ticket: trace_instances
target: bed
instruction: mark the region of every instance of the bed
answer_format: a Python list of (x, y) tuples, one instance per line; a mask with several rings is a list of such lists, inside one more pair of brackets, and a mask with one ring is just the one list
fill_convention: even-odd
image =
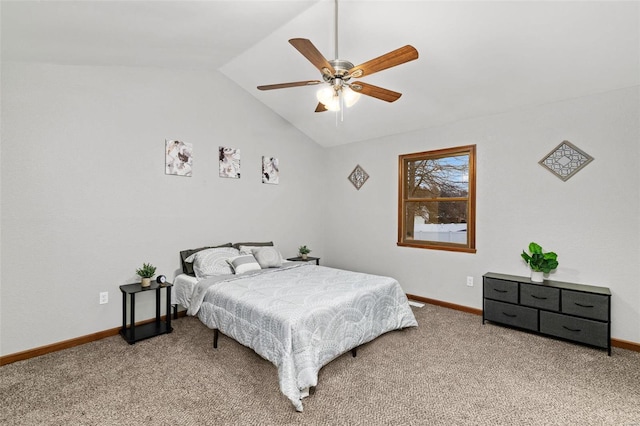
[[(308, 395), (308, 389), (317, 385), (318, 371), (330, 361), (389, 331), (418, 326), (407, 299), (398, 282), (392, 278), (337, 269), (300, 262), (285, 262), (275, 248), (246, 247), (241, 245), (234, 247), (204, 249), (206, 254), (192, 255), (186, 258), (194, 262), (194, 269), (198, 271), (198, 258), (211, 257), (224, 258), (232, 273), (218, 260), (209, 264), (218, 263), (216, 273), (191, 277), (183, 273), (174, 280), (176, 302), (186, 307), (188, 315), (196, 316), (213, 331), (216, 341), (218, 331), (249, 347), (277, 367), (281, 392), (291, 401), (297, 411), (303, 411), (302, 399)], [(270, 252), (271, 262), (257, 262), (262, 256), (262, 252)]]

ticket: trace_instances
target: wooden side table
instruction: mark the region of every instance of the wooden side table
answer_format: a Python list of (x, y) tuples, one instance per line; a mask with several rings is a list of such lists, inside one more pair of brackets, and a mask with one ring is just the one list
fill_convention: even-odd
[(315, 261), (316, 265), (319, 265), (319, 262), (320, 258), (308, 256), (306, 259), (304, 259), (300, 256), (296, 256), (298, 257), (287, 258), (287, 260), (291, 261), (304, 262), (310, 262)]
[[(140, 283), (122, 285), (119, 287), (122, 293), (122, 326), (120, 333), (125, 340), (130, 344), (134, 344), (138, 341), (159, 335), (172, 332), (171, 321), (171, 283), (160, 284), (153, 282), (149, 287), (143, 288)], [(136, 326), (135, 321), (135, 298), (136, 294), (146, 292), (155, 293), (156, 303), (156, 319), (148, 323)], [(161, 289), (166, 289), (166, 318), (164, 322), (161, 321)], [(127, 295), (129, 295), (130, 305), (130, 323), (128, 329), (126, 320), (127, 302)]]

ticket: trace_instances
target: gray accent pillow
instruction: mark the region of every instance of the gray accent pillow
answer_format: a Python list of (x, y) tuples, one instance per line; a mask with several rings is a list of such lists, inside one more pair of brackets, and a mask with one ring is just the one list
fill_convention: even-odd
[(260, 265), (256, 260), (253, 255), (250, 254), (246, 255), (240, 255), (235, 257), (229, 258), (226, 260), (233, 270), (235, 274), (241, 274), (250, 271), (257, 270), (261, 269)]
[(262, 247), (252, 248), (251, 252), (259, 264), (262, 269), (274, 267), (282, 267), (282, 257), (279, 251), (274, 247), (266, 246), (268, 247)]

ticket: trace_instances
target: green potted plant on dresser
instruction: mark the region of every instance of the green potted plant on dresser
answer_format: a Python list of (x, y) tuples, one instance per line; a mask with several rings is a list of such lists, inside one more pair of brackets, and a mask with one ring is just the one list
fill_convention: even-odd
[(530, 254), (523, 250), (521, 256), (529, 266), (531, 269), (531, 281), (536, 282), (543, 282), (544, 278), (544, 274), (549, 272), (557, 268), (559, 264), (557, 260), (557, 254), (553, 252), (544, 252), (541, 246), (534, 242), (531, 242), (528, 247)]
[(141, 278), (141, 285), (144, 289), (144, 287), (149, 287), (151, 279), (154, 275), (156, 271), (156, 267), (148, 263), (143, 263), (142, 267), (137, 269), (136, 272)]

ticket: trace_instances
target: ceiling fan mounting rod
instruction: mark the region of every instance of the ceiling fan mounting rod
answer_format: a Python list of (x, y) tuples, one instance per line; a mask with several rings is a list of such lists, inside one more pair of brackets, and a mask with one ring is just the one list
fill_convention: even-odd
[(334, 13), (335, 17), (335, 57), (336, 61), (339, 57), (338, 48), (338, 0), (335, 0), (335, 9)]

